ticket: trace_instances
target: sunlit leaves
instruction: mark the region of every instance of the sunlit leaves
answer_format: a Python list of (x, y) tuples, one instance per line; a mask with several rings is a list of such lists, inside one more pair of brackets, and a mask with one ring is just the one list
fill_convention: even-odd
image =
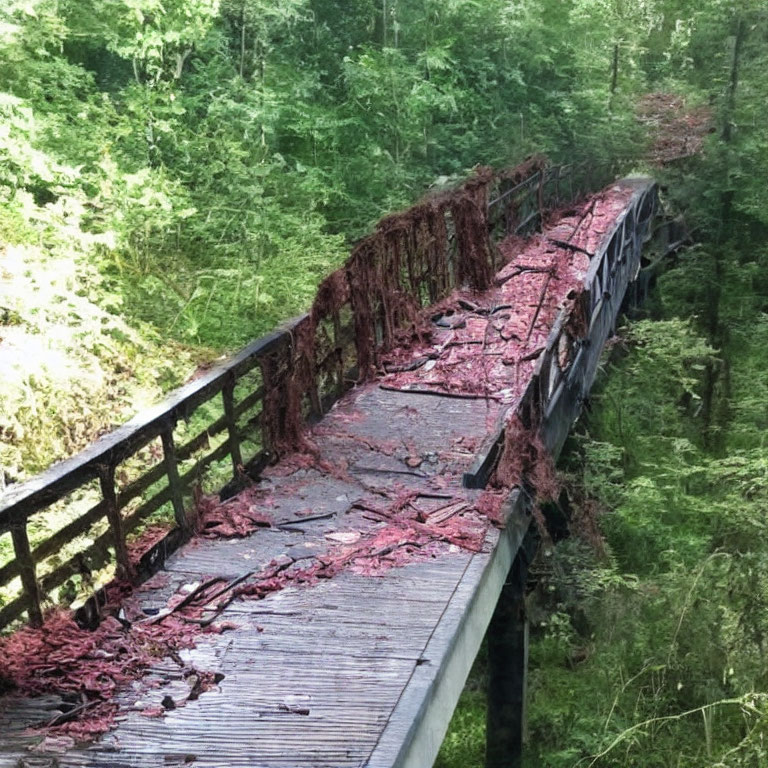
[(71, 24), (94, 40), (101, 40), (108, 50), (132, 62), (136, 79), (141, 81), (158, 82), (164, 79), (177, 79), (181, 76), (186, 59), (194, 47), (203, 41), (219, 13), (219, 0), (125, 0), (65, 0), (65, 13)]

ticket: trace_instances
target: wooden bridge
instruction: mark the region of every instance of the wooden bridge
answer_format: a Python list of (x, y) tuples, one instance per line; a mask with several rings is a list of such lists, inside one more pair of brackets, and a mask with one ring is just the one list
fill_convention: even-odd
[[(289, 766), (296, 768), (431, 766), (470, 668), (491, 620), (488, 765), (515, 765), (520, 755), (526, 651), (522, 590), (536, 541), (532, 499), (552, 482), (551, 467), (593, 381), (601, 352), (629, 288), (633, 290), (657, 205), (656, 186), (648, 177), (624, 178), (589, 196), (598, 184), (579, 168), (552, 168), (537, 158), (510, 172), (480, 171), (463, 185), (382, 221), (373, 235), (358, 243), (346, 265), (323, 282), (311, 312), (250, 346), (86, 450), (0, 497), (0, 534), (12, 537), (15, 558), (0, 566), (0, 587), (12, 595), (0, 610), (0, 625), (16, 630), (0, 642), (0, 766)], [(117, 576), (76, 610), (46, 610), (62, 586), (111, 562)], [(202, 472), (228, 462), (232, 479), (217, 498), (200, 493)], [(137, 539), (130, 535), (165, 508), (172, 510), (176, 526), (152, 526)], [(61, 510), (90, 497), (99, 495), (84, 511), (61, 518)], [(66, 523), (52, 532), (41, 522), (53, 513)]]

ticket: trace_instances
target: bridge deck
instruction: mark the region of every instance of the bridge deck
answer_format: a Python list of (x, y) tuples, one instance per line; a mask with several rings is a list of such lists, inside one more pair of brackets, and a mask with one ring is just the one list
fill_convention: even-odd
[[(500, 272), (496, 287), (482, 295), (456, 295), (432, 312), (430, 335), (392, 354), (388, 374), (349, 393), (308, 435), (304, 453), (291, 455), (266, 471), (261, 482), (228, 502), (203, 504), (203, 533), (171, 557), (163, 570), (126, 600), (125, 616), (133, 622), (155, 621), (186, 591), (217, 577), (198, 604), (182, 607), (165, 621), (212, 621), (213, 630), (198, 634), (195, 647), (165, 656), (116, 698), (120, 705), (113, 728), (88, 745), (77, 745), (62, 727), (41, 733), (24, 729), (48, 721), (62, 710), (59, 697), (0, 697), (0, 765), (112, 766), (354, 766), (431, 765), (528, 521), (512, 514), (508, 488), (491, 493), (462, 487), (462, 478), (483, 442), (523, 393), (559, 309), (579, 292), (593, 252), (625, 208), (634, 188), (621, 185), (523, 246), (513, 241), (501, 245), (511, 262)], [(200, 690), (201, 672), (213, 672), (217, 678)], [(232, 588), (214, 600), (222, 584)]]

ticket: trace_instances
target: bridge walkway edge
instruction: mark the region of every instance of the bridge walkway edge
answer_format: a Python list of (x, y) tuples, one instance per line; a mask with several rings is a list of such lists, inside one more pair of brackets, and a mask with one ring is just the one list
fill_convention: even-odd
[[(464, 559), (457, 557), (450, 571), (459, 576), (445, 604), (433, 597), (433, 612), (440, 618), (430, 626), (426, 641), (411, 639), (398, 647), (398, 631), (409, 631), (407, 623), (398, 616), (387, 629), (387, 637), (374, 637), (372, 631), (357, 629), (351, 634), (365, 638), (371, 647), (358, 649), (355, 655), (355, 668), (349, 679), (357, 685), (375, 685), (376, 655), (384, 666), (387, 662), (386, 654), (405, 671), (406, 662), (413, 667), (397, 686), (391, 685), (392, 705), (383, 721), (383, 707), (380, 714), (363, 710), (364, 699), (340, 713), (370, 730), (379, 727), (369, 748), (358, 734), (347, 745), (354, 748), (334, 764), (330, 751), (325, 757), (309, 758), (300, 765), (352, 765), (379, 768), (410, 766), (425, 768), (433, 763), (451, 719), (452, 714), (515, 558), (530, 528), (529, 502), (524, 492), (514, 488), (506, 503), (507, 527), (500, 533), (488, 531), (485, 549)], [(630, 257), (622, 260), (617, 273), (611, 275), (614, 285), (621, 285), (622, 291), (604, 292), (600, 297), (600, 310), (595, 312), (584, 343), (580, 344), (566, 375), (549, 398), (539, 432), (547, 448), (556, 456), (581, 407), (595, 376), (604, 344), (614, 325), (626, 290), (639, 268), (641, 243), (633, 242)], [(429, 397), (403, 390), (396, 393), (370, 388), (357, 394), (359, 400), (371, 397), (370, 412), (375, 414), (380, 429), (407, 434), (406, 429), (412, 429), (421, 455), (427, 455), (438, 445), (450, 445), (455, 436), (479, 430), (492, 414), (476, 400), (449, 400), (439, 396)], [(333, 621), (325, 615), (323, 627), (317, 618), (328, 606), (320, 605), (307, 610), (307, 623), (288, 627), (289, 623), (273, 618), (275, 628), (284, 634), (269, 636), (270, 619), (257, 619), (258, 610), (246, 607), (234, 611), (236, 618), (254, 622), (258, 620), (266, 625), (268, 632), (260, 639), (243, 641), (242, 646), (246, 652), (264, 651), (264, 658), (279, 651), (294, 653), (291, 643), (306, 656), (307, 676), (317, 669), (320, 657), (345, 651), (344, 638), (340, 638), (330, 649), (319, 649), (319, 638), (298, 636), (306, 628), (324, 633)], [(241, 556), (251, 545), (256, 550), (261, 544), (237, 543), (220, 547), (215, 554), (207, 555), (207, 544), (172, 558), (170, 570), (174, 578), (188, 579), (205, 574), (213, 561), (224, 553)], [(276, 737), (275, 743), (264, 749), (264, 760), (255, 762), (256, 752), (249, 759), (243, 744), (232, 744), (233, 765), (299, 765), (289, 754), (281, 754), (291, 746)], [(413, 581), (413, 577), (395, 568), (381, 582), (381, 605), (370, 606), (372, 617), (363, 623), (370, 627), (387, 600), (388, 610), (397, 611), (397, 592)], [(210, 706), (203, 707), (202, 724), (194, 722), (192, 709), (177, 711), (176, 719), (193, 724), (191, 745), (200, 747), (200, 765), (215, 765), (215, 738), (201, 742), (205, 711), (210, 713)], [(370, 468), (369, 454), (358, 445), (351, 464), (364, 474), (379, 473), (378, 478), (393, 473), (400, 477), (410, 474), (394, 461)], [(316, 498), (319, 508), (335, 509), (336, 526), (364, 525), (346, 509), (336, 509), (328, 491), (345, 483), (337, 479), (336, 485), (331, 485)], [(159, 744), (162, 727), (155, 721), (146, 721), (146, 726), (132, 716), (132, 724), (118, 730), (127, 733), (129, 747), (132, 739), (138, 751), (141, 733), (156, 733), (149, 743)], [(60, 765), (90, 765), (96, 754), (92, 749), (78, 755), (70, 754), (60, 759)], [(288, 515), (294, 522), (307, 502), (293, 499), (281, 507), (278, 499), (279, 516)], [(318, 704), (318, 712), (328, 722), (337, 714), (331, 691)], [(344, 432), (350, 437), (362, 437), (362, 428), (352, 417), (355, 408), (351, 405)], [(309, 733), (310, 717), (303, 726), (299, 717), (295, 722), (298, 731), (278, 727), (276, 732), (291, 736), (287, 741), (293, 743), (302, 729)], [(319, 521), (311, 525), (320, 540), (337, 530)], [(424, 415), (427, 401), (441, 401), (443, 424), (438, 417), (436, 404), (434, 417)], [(230, 562), (215, 565), (232, 577), (247, 565), (239, 561), (237, 569)], [(256, 720), (247, 735), (254, 740), (271, 715), (256, 714), (257, 718), (265, 717), (260, 726)], [(122, 765), (150, 765), (138, 761), (140, 753), (129, 749)], [(408, 413), (417, 410), (412, 406), (417, 399), (423, 401), (419, 418), (420, 429)], [(239, 691), (235, 670), (224, 683), (235, 694)], [(318, 732), (319, 745), (330, 746), (331, 730)], [(174, 583), (157, 598), (162, 606), (179, 584)], [(98, 764), (114, 766), (105, 744)], [(258, 683), (258, 679), (245, 676), (239, 689), (243, 695), (252, 695), (242, 685)], [(463, 459), (448, 458), (453, 472), (460, 470)], [(373, 667), (362, 678), (364, 663), (367, 653)], [(264, 691), (275, 693), (280, 687), (267, 680)], [(344, 676), (328, 676), (336, 686), (344, 684)], [(305, 610), (310, 599), (298, 597), (296, 604)], [(334, 671), (334, 664), (343, 666), (340, 654), (337, 661), (329, 662), (329, 670)], [(339, 723), (334, 732), (343, 733), (345, 723)], [(251, 701), (254, 713), (263, 704)], [(341, 592), (352, 593), (348, 586), (342, 585)], [(319, 711), (328, 701), (331, 707), (324, 712)], [(327, 444), (332, 446), (335, 437), (327, 436)], [(368, 608), (363, 597), (359, 609)], [(395, 413), (403, 414), (400, 422), (396, 422)], [(414, 487), (423, 481), (408, 480)], [(231, 647), (224, 641), (225, 656)], [(337, 500), (346, 490), (339, 487)], [(428, 424), (433, 427), (429, 435), (425, 428)], [(286, 547), (274, 538), (275, 546)], [(288, 605), (294, 596), (285, 595)], [(297, 655), (288, 664), (297, 664)], [(339, 694), (352, 695), (341, 688)]]

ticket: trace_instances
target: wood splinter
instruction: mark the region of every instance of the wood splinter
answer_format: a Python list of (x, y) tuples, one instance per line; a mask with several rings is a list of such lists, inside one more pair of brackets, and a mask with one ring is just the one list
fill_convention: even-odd
[(83, 694), (82, 699), (82, 703), (64, 712), (58, 714), (45, 723), (41, 723), (38, 727), (43, 727), (48, 728), (58, 726), (77, 718), (84, 711), (99, 703), (99, 699), (87, 700)]

